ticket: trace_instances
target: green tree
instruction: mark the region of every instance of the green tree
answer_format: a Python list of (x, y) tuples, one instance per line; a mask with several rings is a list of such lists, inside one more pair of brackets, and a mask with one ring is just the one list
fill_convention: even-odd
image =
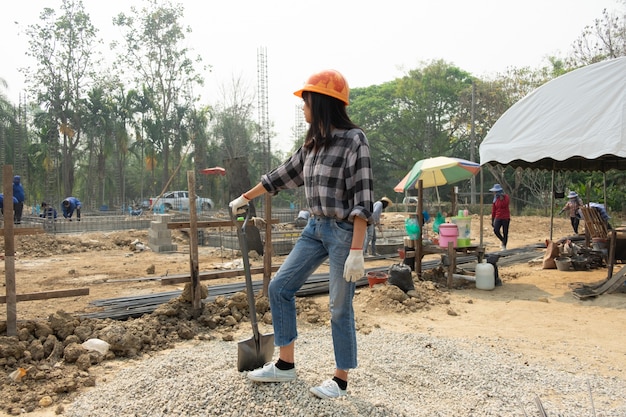
[(470, 74), (441, 60), (432, 62), (423, 68), (411, 70), (403, 77), (381, 85), (353, 90), (352, 101), (349, 110), (352, 117), (366, 131), (374, 161), (373, 168), (377, 184), (376, 196), (393, 193), (393, 188), (418, 160), (430, 157), (451, 154), (451, 145), (461, 126), (457, 121), (461, 106), (460, 95), (473, 82)]
[(258, 179), (263, 172), (266, 164), (262, 157), (264, 149), (254, 140), (259, 129), (254, 116), (254, 96), (249, 93), (250, 89), (241, 78), (232, 78), (230, 86), (221, 86), (221, 102), (214, 106), (214, 115), (210, 129), (212, 140), (220, 150), (219, 155), (226, 169), (229, 187), (228, 199), (231, 199), (250, 188), (252, 182), (251, 178)]
[[(174, 5), (167, 1), (146, 0), (142, 9), (131, 7), (131, 14), (120, 13), (114, 20), (114, 24), (122, 29), (124, 38), (118, 57), (119, 68), (130, 68), (137, 87), (149, 92), (148, 96), (151, 104), (151, 119), (144, 122), (151, 128), (146, 130), (144, 140), (148, 139), (162, 162), (161, 179), (161, 187), (170, 182), (170, 165), (181, 155), (174, 150), (181, 150), (185, 144), (180, 127), (186, 112), (191, 110), (197, 100), (193, 92), (195, 86), (203, 84), (203, 80), (195, 68), (193, 60), (189, 57), (190, 51), (185, 45), (185, 33), (191, 30), (182, 26), (183, 9), (181, 5)], [(157, 160), (152, 160), (152, 167)]]
[(17, 120), (15, 116), (15, 110), (13, 105), (6, 96), (2, 90), (8, 88), (5, 80), (0, 78), (0, 163), (11, 163), (6, 158), (7, 149), (12, 142), (14, 128), (17, 124)]
[(61, 148), (62, 162), (60, 166), (64, 195), (71, 195), (74, 187), (76, 165), (75, 152), (80, 149), (83, 126), (84, 109), (82, 105), (86, 90), (93, 80), (94, 68), (98, 63), (94, 49), (98, 41), (96, 37), (97, 31), (91, 23), (89, 15), (85, 13), (82, 0), (63, 0), (60, 8), (62, 13), (58, 16), (53, 8), (45, 8), (40, 16), (40, 23), (29, 26), (26, 31), (29, 41), (29, 48), (26, 53), (35, 59), (36, 65), (34, 71), (25, 68), (30, 92), (36, 97), (37, 102), (47, 109), (48, 115), (52, 120), (61, 136)]

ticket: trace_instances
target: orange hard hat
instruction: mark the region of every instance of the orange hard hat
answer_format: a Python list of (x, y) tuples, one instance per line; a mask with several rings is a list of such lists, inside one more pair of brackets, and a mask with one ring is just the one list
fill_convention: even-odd
[(349, 86), (342, 74), (335, 70), (330, 69), (321, 71), (310, 76), (303, 88), (295, 92), (293, 94), (301, 98), (304, 91), (315, 92), (339, 99), (347, 105), (349, 104)]

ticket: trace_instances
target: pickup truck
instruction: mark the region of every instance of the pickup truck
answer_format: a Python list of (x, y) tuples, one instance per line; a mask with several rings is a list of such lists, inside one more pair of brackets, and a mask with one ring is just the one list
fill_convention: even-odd
[[(189, 211), (189, 191), (171, 191), (165, 193), (160, 197), (154, 197), (149, 200), (151, 209), (155, 209), (155, 203), (158, 208), (161, 204), (166, 211), (174, 210), (179, 211)], [(213, 201), (209, 198), (205, 198), (196, 196), (196, 208), (200, 210), (208, 210), (214, 207)]]

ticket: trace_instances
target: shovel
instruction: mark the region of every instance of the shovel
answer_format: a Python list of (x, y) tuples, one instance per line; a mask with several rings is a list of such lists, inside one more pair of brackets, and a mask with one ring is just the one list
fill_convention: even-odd
[(253, 337), (238, 342), (238, 354), (237, 367), (239, 372), (246, 371), (250, 371), (261, 367), (272, 360), (274, 349), (274, 334), (260, 334), (258, 327), (253, 287), (248, 252), (245, 230), (247, 223), (251, 216), (250, 210), (246, 210), (246, 216), (240, 228), (235, 215), (230, 211), (231, 218), (236, 227), (240, 248), (242, 255), (250, 317), (253, 333)]

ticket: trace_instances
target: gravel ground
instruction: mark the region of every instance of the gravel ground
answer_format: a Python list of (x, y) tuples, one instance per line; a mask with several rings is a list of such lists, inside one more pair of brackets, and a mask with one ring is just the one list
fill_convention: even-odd
[(400, 333), (375, 328), (370, 334), (358, 333), (359, 347), (359, 367), (351, 372), (347, 397), (333, 400), (320, 400), (309, 394), (309, 388), (330, 377), (334, 365), (329, 328), (301, 328), (296, 350), (298, 378), (294, 382), (262, 384), (252, 382), (236, 370), (237, 343), (221, 341), (194, 341), (177, 348), (134, 363), (79, 397), (62, 415), (69, 417), (98, 416), (266, 416), (481, 416), (540, 416), (536, 398), (540, 399), (548, 416), (587, 417), (626, 417), (626, 383), (623, 379), (600, 377), (586, 373), (584, 369), (556, 369), (550, 364), (530, 364), (520, 355), (498, 347), (498, 343), (487, 338), (481, 342), (434, 338), (428, 335)]

